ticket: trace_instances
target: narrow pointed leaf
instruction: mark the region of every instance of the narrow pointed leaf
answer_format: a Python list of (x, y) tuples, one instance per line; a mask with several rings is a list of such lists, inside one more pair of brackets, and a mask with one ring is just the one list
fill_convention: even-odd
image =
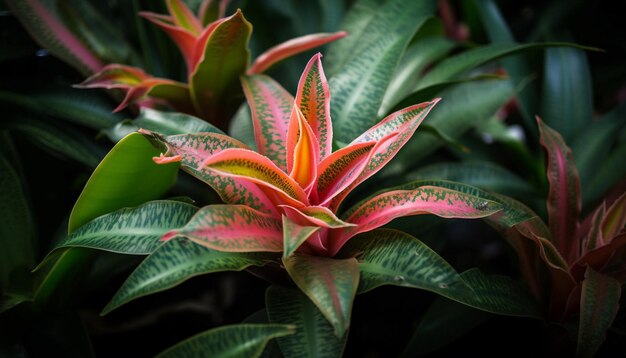
[(108, 89), (117, 88), (127, 88), (135, 86), (152, 77), (139, 68), (135, 67), (117, 64), (111, 64), (104, 67), (99, 71), (86, 79), (81, 83), (75, 86), (78, 88), (104, 88)]
[(332, 153), (332, 125), (330, 117), (330, 93), (326, 77), (321, 62), (321, 54), (317, 53), (308, 63), (299, 81), (295, 104), (300, 110), (312, 129), (319, 146), (319, 151), (320, 161)]
[(169, 12), (172, 17), (174, 22), (180, 27), (190, 32), (195, 35), (199, 35), (203, 27), (199, 20), (195, 16), (187, 6), (184, 1), (180, 0), (167, 0), (166, 2)]
[(582, 280), (588, 266), (589, 267), (597, 271), (606, 270), (610, 270), (612, 262), (613, 263), (624, 259), (619, 254), (626, 246), (626, 232), (613, 237), (611, 241), (605, 245), (586, 252), (569, 268), (574, 278)]
[(607, 211), (606, 215), (602, 222), (602, 232), (605, 242), (610, 242), (610, 240), (623, 230), (626, 224), (626, 193), (623, 193), (611, 206)]
[(240, 75), (244, 74), (249, 58), (248, 42), (253, 28), (245, 18), (239, 9), (235, 14), (218, 24), (210, 35), (204, 48), (204, 52), (190, 77), (191, 96), (197, 112), (210, 122), (215, 124), (220, 128), (226, 128), (227, 122), (235, 112), (239, 105), (237, 98), (241, 91), (239, 80)]
[(621, 292), (621, 286), (619, 282), (612, 278), (597, 272), (591, 268), (588, 268), (585, 274), (585, 280), (583, 281), (582, 290), (580, 312), (580, 319), (578, 335), (577, 357), (593, 357), (604, 341), (606, 336), (606, 332), (611, 325), (617, 314)]
[(255, 152), (249, 150), (232, 148), (220, 152), (208, 158), (202, 165), (214, 171), (235, 177), (248, 180), (258, 185), (262, 185), (272, 190), (290, 205), (300, 206), (304, 203), (308, 202), (307, 196), (298, 183), (281, 170), (269, 159)]
[(431, 214), (447, 218), (480, 218), (488, 216), (502, 209), (501, 205), (496, 202), (465, 194), (461, 192), (433, 186), (424, 186), (408, 191), (399, 190), (386, 192), (354, 207), (344, 214), (345, 221), (357, 226), (336, 230), (331, 233), (332, 252), (337, 252), (345, 242), (358, 233), (369, 231), (384, 225), (396, 218), (410, 215)]
[(282, 215), (283, 235), (283, 257), (291, 256), (308, 238), (321, 228), (317, 226), (302, 226), (289, 219), (286, 215)]
[(291, 39), (275, 46), (269, 49), (257, 57), (248, 69), (247, 72), (248, 75), (262, 73), (275, 64), (285, 59), (295, 55), (345, 37), (347, 33), (342, 31), (341, 32), (331, 33), (323, 33), (311, 34)]
[(220, 18), (224, 17), (226, 9), (230, 0), (203, 0), (201, 4), (198, 12), (198, 16), (201, 21), (203, 26), (205, 26), (215, 21)]
[(268, 342), (272, 339), (288, 335), (293, 334), (295, 330), (294, 326), (271, 324), (240, 324), (238, 325), (222, 326), (199, 334), (185, 340), (157, 355), (158, 358), (194, 357), (213, 357), (228, 358), (245, 357), (256, 358), (260, 356)]
[(170, 231), (163, 236), (162, 240), (169, 240), (175, 237), (185, 237), (210, 249), (227, 252), (249, 252), (260, 251), (279, 252), (283, 250), (282, 243), (283, 239), (282, 224), (280, 219), (242, 205), (209, 205), (200, 209), (183, 228)]
[[(330, 87), (333, 98), (331, 108), (336, 140), (344, 143), (349, 142), (377, 122), (377, 115), (388, 85), (406, 47), (416, 31), (434, 11), (434, 1), (422, 1), (390, 0), (383, 3), (364, 1), (352, 11), (360, 12), (364, 19), (358, 20), (360, 31), (353, 32), (353, 38), (345, 42), (339, 41), (330, 49), (329, 62), (338, 61), (331, 71)], [(345, 22), (354, 21), (355, 17), (348, 15)]]
[(40, 45), (62, 60), (75, 68), (85, 75), (91, 74), (100, 70), (104, 66), (101, 62), (87, 46), (81, 42), (79, 38), (69, 30), (66, 26), (56, 15), (54, 11), (38, 0), (25, 0), (21, 1), (8, 1), (6, 3), (31, 35)]
[(296, 289), (273, 285), (266, 292), (266, 301), (267, 311), (271, 323), (292, 325), (296, 327), (295, 334), (278, 338), (277, 341), (281, 351), (286, 358), (296, 357), (309, 358), (336, 358), (341, 357), (346, 341), (347, 335), (340, 339), (335, 336), (331, 325), (307, 296)]
[(328, 228), (337, 228), (353, 226), (355, 224), (348, 223), (338, 218), (332, 211), (325, 207), (321, 206), (311, 206), (300, 208), (299, 209), (285, 205), (281, 205), (285, 213), (291, 218), (298, 221), (304, 221), (316, 226)]
[(356, 259), (337, 259), (322, 257), (293, 255), (283, 259), (285, 268), (300, 290), (307, 295), (333, 327), (335, 336), (341, 338), (345, 336), (349, 327), (352, 306), (359, 279), (359, 271)]
[(138, 14), (156, 25), (167, 34), (178, 47), (186, 62), (189, 73), (193, 70), (195, 64), (194, 59), (194, 55), (196, 43), (196, 37), (189, 31), (183, 28), (176, 26), (172, 17), (158, 14), (150, 12), (141, 12)]
[(240, 271), (250, 266), (261, 266), (270, 261), (273, 255), (262, 253), (228, 253), (213, 250), (197, 244), (184, 238), (175, 238), (163, 243), (140, 264), (127, 279), (101, 313), (106, 314), (124, 304), (141, 297), (172, 288), (195, 276), (214, 272), (227, 271)]
[(267, 76), (263, 75), (252, 75), (254, 76), (242, 77), (242, 83), (245, 95), (250, 106), (256, 141), (259, 153), (268, 157), (280, 168), (286, 172), (287, 170), (287, 136), (294, 98), (274, 80)]
[(151, 254), (160, 243), (160, 238), (168, 231), (184, 226), (198, 209), (192, 205), (176, 201), (151, 201), (134, 208), (124, 208), (96, 218), (78, 228), (54, 249), (73, 247), (85, 247), (126, 254)]
[(547, 167), (546, 172), (550, 186), (547, 203), (550, 229), (556, 248), (566, 257), (579, 248), (576, 241), (579, 223), (578, 222), (581, 209), (580, 186), (578, 173), (573, 160), (571, 151), (559, 133), (547, 126), (541, 119), (537, 118), (540, 134), (541, 143), (547, 154)]
[(290, 123), (287, 141), (287, 167), (289, 171), (289, 176), (295, 180), (308, 194), (317, 176), (317, 170), (320, 154), (318, 141), (309, 124), (297, 106), (294, 106)]

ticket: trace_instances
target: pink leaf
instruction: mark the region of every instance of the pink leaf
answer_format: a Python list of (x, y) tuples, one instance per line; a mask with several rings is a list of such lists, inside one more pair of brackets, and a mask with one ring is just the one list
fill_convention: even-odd
[(184, 227), (168, 232), (161, 239), (168, 240), (180, 236), (185, 237), (201, 245), (215, 250), (229, 252), (252, 252), (259, 251), (278, 252), (282, 251), (283, 232), (281, 220), (275, 217), (242, 205), (209, 205), (199, 210)]
[(288, 129), (294, 101), (294, 98), (275, 81), (269, 77), (264, 75), (256, 75), (241, 78), (245, 95), (250, 106), (256, 141), (259, 153), (268, 157), (280, 168), (287, 173), (287, 160), (286, 141)]
[(291, 256), (294, 252), (314, 234), (321, 228), (318, 226), (301, 226), (289, 219), (286, 215), (282, 215), (283, 229), (283, 245), (284, 249), (283, 253), (283, 257)]
[(336, 40), (341, 38), (347, 35), (347, 33), (342, 31), (343, 32), (329, 33), (324, 33), (312, 34), (292, 39), (271, 48), (256, 58), (252, 65), (249, 68), (247, 72), (249, 75), (261, 73), (263, 72), (273, 65), (287, 58), (300, 53)]
[(621, 253), (626, 247), (626, 232), (613, 237), (611, 241), (605, 245), (593, 249), (587, 252), (575, 262), (571, 266), (570, 271), (575, 278), (581, 280), (584, 273), (587, 267), (591, 267), (597, 271), (603, 271), (610, 265), (612, 261), (624, 261), (624, 257), (619, 255), (616, 256), (616, 253)]
[(399, 190), (387, 192), (359, 204), (345, 214), (345, 221), (358, 226), (332, 230), (330, 234), (331, 255), (335, 255), (347, 241), (356, 234), (372, 230), (384, 225), (396, 218), (410, 215), (431, 214), (447, 218), (482, 218), (501, 210), (501, 204), (453, 190), (432, 186), (425, 186), (410, 190)]
[(346, 222), (340, 219), (331, 211), (327, 208), (322, 206), (311, 206), (299, 208), (296, 208), (286, 205), (279, 206), (283, 209), (288, 218), (294, 222), (302, 225), (315, 226), (327, 228), (338, 228), (356, 226), (354, 224)]
[(330, 115), (330, 94), (327, 80), (325, 76), (321, 62), (321, 54), (318, 53), (310, 59), (299, 81), (296, 99), (296, 105), (300, 110), (313, 130), (319, 144), (320, 159), (323, 159), (332, 153), (332, 125)]
[(139, 14), (159, 27), (172, 39), (179, 49), (185, 60), (189, 73), (194, 67), (194, 57), (196, 42), (196, 37), (193, 33), (186, 29), (176, 25), (172, 17), (149, 12), (140, 12)]
[(560, 251), (565, 258), (575, 254), (578, 249), (577, 235), (579, 223), (578, 222), (581, 208), (579, 175), (574, 163), (570, 148), (566, 145), (560, 134), (549, 127), (537, 116), (541, 143), (547, 153), (547, 174), (550, 185), (550, 190), (548, 196), (548, 209), (549, 225), (556, 248)]
[(203, 27), (199, 20), (198, 20), (187, 6), (184, 1), (180, 0), (167, 0), (166, 3), (170, 14), (173, 20), (177, 26), (186, 30), (196, 36), (202, 33)]

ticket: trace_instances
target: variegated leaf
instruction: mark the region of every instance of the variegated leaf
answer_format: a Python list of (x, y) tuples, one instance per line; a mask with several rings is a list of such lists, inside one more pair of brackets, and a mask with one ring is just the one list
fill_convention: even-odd
[(283, 230), (283, 257), (291, 256), (302, 244), (321, 228), (318, 226), (302, 226), (296, 223), (283, 214), (282, 218)]
[(355, 225), (344, 221), (338, 218), (332, 211), (325, 207), (321, 206), (311, 206), (300, 208), (296, 208), (285, 205), (280, 205), (280, 206), (288, 217), (297, 222), (302, 222), (316, 226), (327, 228), (337, 228), (355, 226)]
[(195, 16), (191, 10), (187, 6), (183, 0), (167, 0), (166, 3), (170, 14), (175, 24), (179, 27), (184, 29), (188, 31), (194, 35), (198, 35), (202, 32), (203, 27), (200, 21)]
[(287, 136), (294, 100), (292, 96), (275, 81), (269, 77), (264, 75), (254, 75), (250, 76), (242, 77), (242, 83), (245, 95), (250, 106), (256, 141), (259, 153), (268, 157), (280, 168), (287, 173)]
[(189, 73), (193, 70), (195, 64), (194, 59), (194, 55), (196, 43), (196, 36), (192, 33), (184, 28), (180, 27), (176, 25), (173, 18), (169, 16), (143, 11), (138, 14), (156, 25), (167, 34), (178, 47), (185, 60)]
[(608, 243), (621, 232), (624, 230), (626, 223), (626, 191), (618, 199), (614, 201), (610, 208), (607, 211), (606, 215), (602, 221), (602, 234), (604, 239), (604, 243)]
[(261, 251), (276, 252), (282, 251), (282, 245), (283, 237), (281, 219), (241, 205), (209, 205), (200, 209), (185, 226), (179, 229), (170, 231), (163, 236), (162, 241), (182, 236), (211, 249), (228, 252), (257, 252)]
[(162, 244), (135, 269), (103, 310), (102, 315), (106, 314), (126, 303), (138, 298), (172, 288), (195, 276), (214, 272), (227, 271), (240, 271), (250, 266), (261, 266), (272, 260), (276, 255), (265, 253), (237, 253), (216, 251), (197, 244), (184, 238), (175, 238)]
[(353, 258), (345, 259), (336, 259), (324, 257), (297, 255), (292, 255), (282, 260), (290, 276), (303, 293), (307, 295), (333, 327), (335, 336), (341, 338), (347, 333), (350, 323), (351, 310), (359, 279), (359, 272), (357, 260)]
[(278, 338), (277, 341), (281, 351), (286, 358), (296, 357), (309, 358), (336, 358), (341, 357), (346, 341), (347, 335), (340, 339), (334, 335), (332, 326), (308, 297), (296, 289), (272, 285), (266, 292), (266, 299), (267, 313), (271, 323), (294, 325), (297, 331), (292, 335)]
[(311, 190), (314, 182), (317, 176), (317, 170), (320, 154), (318, 141), (311, 127), (303, 115), (298, 107), (294, 105), (287, 138), (287, 165), (289, 176), (295, 180), (308, 194)]

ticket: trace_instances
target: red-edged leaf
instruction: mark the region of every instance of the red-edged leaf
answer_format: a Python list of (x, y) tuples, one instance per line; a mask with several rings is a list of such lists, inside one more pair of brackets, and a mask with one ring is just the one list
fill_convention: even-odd
[(301, 112), (298, 107), (294, 105), (287, 138), (287, 167), (289, 171), (289, 175), (304, 189), (307, 194), (311, 192), (312, 185), (317, 176), (317, 168), (319, 160), (319, 145), (313, 131)]
[(550, 186), (547, 203), (549, 220), (549, 225), (556, 248), (567, 258), (576, 253), (578, 249), (577, 235), (581, 208), (580, 187), (579, 176), (570, 149), (566, 144), (560, 134), (549, 127), (537, 116), (540, 135), (540, 140), (547, 153), (547, 174)]
[(321, 257), (298, 255), (293, 255), (283, 259), (284, 266), (289, 274), (301, 291), (305, 293), (317, 307), (331, 324), (337, 337), (343, 337), (349, 328), (352, 305), (359, 281), (359, 270), (357, 260), (353, 258), (347, 259), (336, 259)]
[(305, 225), (312, 225), (327, 228), (338, 228), (354, 226), (356, 225), (341, 220), (330, 210), (328, 208), (321, 206), (311, 206), (300, 208), (296, 208), (285, 205), (279, 206), (284, 210), (286, 215), (295, 222)]
[(280, 168), (287, 173), (287, 152), (286, 148), (287, 136), (294, 100), (292, 96), (274, 80), (267, 76), (263, 75), (254, 75), (252, 76), (242, 77), (242, 84), (249, 106), (250, 106), (256, 141), (259, 153), (268, 157)]
[(624, 261), (624, 257), (620, 255), (615, 255), (626, 248), (626, 231), (624, 233), (617, 235), (607, 244), (596, 248), (587, 252), (572, 265), (570, 269), (571, 274), (578, 280), (582, 280), (582, 279), (587, 267), (590, 267), (597, 271), (603, 271), (604, 269), (609, 267), (612, 262), (621, 260)]
[(135, 67), (117, 64), (111, 64), (104, 67), (98, 72), (89, 77), (81, 83), (73, 87), (82, 88), (103, 88), (107, 89), (120, 88), (128, 88), (136, 86), (147, 79), (152, 78), (153, 77), (145, 73), (142, 69)]
[(224, 150), (208, 158), (202, 165), (214, 171), (234, 177), (248, 180), (256, 184), (270, 189), (279, 199), (280, 204), (285, 204), (297, 207), (301, 207), (308, 204), (308, 197), (298, 183), (281, 170), (268, 158), (250, 150), (233, 148)]
[(400, 217), (412, 215), (431, 214), (447, 218), (482, 218), (501, 210), (501, 204), (453, 190), (431, 186), (424, 186), (411, 190), (397, 190), (384, 193), (362, 203), (347, 212), (345, 221), (358, 226), (333, 230), (330, 234), (329, 243), (332, 255), (336, 254), (339, 250), (350, 238), (359, 233), (369, 231), (384, 225), (394, 219)]
[(199, 12), (198, 16), (201, 21), (203, 26), (205, 26), (210, 23), (225, 16), (225, 12), (227, 7), (230, 0), (203, 0), (199, 8)]
[(201, 23), (187, 6), (183, 0), (167, 0), (166, 3), (170, 14), (175, 24), (179, 27), (184, 29), (197, 36), (202, 32), (203, 28)]
[(604, 341), (606, 337), (606, 331), (611, 325), (617, 314), (621, 292), (621, 287), (619, 282), (605, 275), (598, 273), (591, 268), (588, 268), (585, 274), (585, 279), (582, 285), (582, 289), (578, 338), (577, 357), (593, 357)]
[(623, 230), (626, 224), (626, 191), (615, 201), (607, 211), (601, 226), (604, 243), (610, 242), (619, 232)]
[(85, 75), (89, 75), (102, 69), (103, 65), (93, 52), (55, 16), (53, 11), (38, 0), (22, 0), (18, 1), (5, 1), (6, 5), (10, 8), (33, 38), (43, 47), (62, 60), (77, 69)]
[(180, 160), (182, 169), (211, 186), (226, 204), (242, 204), (267, 213), (278, 215), (274, 204), (258, 186), (252, 182), (227, 176), (215, 175), (215, 172), (200, 165), (210, 156), (227, 148), (247, 148), (244, 144), (228, 136), (215, 133), (198, 133), (169, 136), (165, 138), (156, 133), (144, 130), (139, 131), (145, 135), (159, 148), (166, 147), (168, 157), (178, 157), (174, 160)]
[(200, 209), (184, 227), (169, 232), (163, 236), (161, 240), (168, 240), (180, 236), (185, 237), (201, 245), (218, 251), (233, 252), (256, 252), (260, 251), (277, 252), (282, 251), (283, 234), (281, 220), (276, 217), (242, 205), (210, 205)]
[(342, 32), (330, 33), (322, 33), (306, 35), (289, 40), (271, 48), (256, 58), (253, 63), (249, 68), (247, 72), (249, 75), (261, 73), (263, 72), (273, 65), (289, 57), (339, 39), (347, 35), (347, 32), (340, 31)]
[[(438, 103), (440, 99), (411, 106), (396, 112), (390, 115), (355, 139), (351, 144), (375, 141), (380, 143), (370, 155), (368, 162), (359, 175), (350, 185), (334, 198), (329, 207), (333, 210), (337, 210), (341, 202), (355, 187), (384, 167), (397, 153), (411, 137), (417, 128), (425, 118), (432, 108)], [(391, 138), (390, 135), (398, 134)]]
[(177, 25), (172, 17), (170, 16), (163, 15), (150, 12), (140, 12), (139, 15), (152, 22), (160, 28), (172, 39), (179, 49), (185, 60), (189, 71), (193, 68), (194, 63), (193, 62), (194, 48), (196, 44), (196, 36), (191, 32)]
[(318, 53), (309, 61), (300, 79), (296, 96), (296, 105), (300, 110), (313, 130), (319, 144), (320, 161), (332, 153), (332, 125), (330, 117), (330, 94), (327, 80), (325, 76), (321, 62), (321, 54)]
[(241, 87), (239, 83), (239, 77), (245, 73), (249, 58), (248, 44), (253, 26), (244, 17), (239, 9), (235, 14), (218, 22), (217, 26), (212, 30), (204, 45), (196, 44), (196, 46), (204, 47), (203, 53), (190, 76), (190, 81), (191, 96), (197, 112), (210, 122), (222, 129), (226, 127), (228, 122), (240, 104), (239, 97), (241, 93)]
[(583, 234), (585, 229), (587, 231), (585, 235), (582, 239), (577, 258), (584, 256), (586, 253), (604, 245), (604, 240), (603, 233), (601, 228), (603, 220), (606, 214), (606, 203), (602, 202), (598, 208), (593, 212), (589, 221), (582, 224), (580, 229)]
[(291, 256), (302, 244), (321, 228), (318, 226), (302, 226), (289, 219), (286, 215), (282, 215), (283, 231), (283, 257)]

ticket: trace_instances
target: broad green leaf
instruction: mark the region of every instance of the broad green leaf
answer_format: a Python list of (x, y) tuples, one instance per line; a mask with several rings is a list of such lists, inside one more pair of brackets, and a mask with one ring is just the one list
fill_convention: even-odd
[(33, 268), (35, 260), (35, 228), (28, 200), (20, 177), (3, 152), (0, 150), (0, 201), (3, 205), (0, 205), (0, 290), (5, 291), (18, 282), (14, 282), (19, 276), (19, 271), (27, 272)]
[[(345, 29), (352, 35), (333, 44), (329, 52), (329, 61), (330, 87), (332, 96), (331, 113), (334, 123), (335, 140), (345, 143), (349, 142), (378, 121), (378, 111), (382, 103), (387, 88), (409, 42), (417, 30), (434, 11), (434, 1), (424, 1), (390, 0), (380, 3), (367, 0), (356, 3), (345, 21)], [(359, 31), (352, 31), (351, 27), (355, 27)], [(356, 19), (357, 15), (363, 18)]]
[(40, 45), (62, 60), (75, 68), (85, 75), (91, 74), (101, 69), (103, 65), (100, 61), (88, 47), (60, 21), (55, 10), (45, 5), (39, 0), (22, 0), (20, 1), (8, 1), (6, 3), (31, 35)]
[(560, 134), (545, 124), (541, 119), (537, 118), (541, 144), (547, 153), (547, 163), (546, 174), (550, 185), (547, 202), (549, 225), (552, 236), (553, 242), (560, 253), (569, 258), (569, 254), (578, 250), (578, 244), (575, 240), (578, 230), (581, 209), (580, 182), (577, 169), (574, 162), (571, 151)]
[(283, 234), (283, 257), (287, 257), (292, 255), (310, 236), (321, 228), (318, 226), (302, 226), (297, 224), (284, 215), (282, 216)]
[(578, 336), (577, 357), (593, 357), (602, 344), (606, 337), (606, 332), (610, 327), (618, 312), (621, 293), (621, 286), (618, 281), (610, 277), (597, 272), (591, 268), (587, 268), (582, 286)]
[(349, 328), (352, 306), (359, 280), (359, 272), (357, 260), (353, 258), (343, 259), (337, 259), (324, 257), (293, 255), (283, 259), (283, 263), (287, 271), (298, 287), (317, 307), (332, 326), (336, 337), (341, 338), (345, 336)]
[[(471, 128), (479, 125), (489, 119), (513, 94), (513, 88), (507, 81), (493, 80), (467, 83), (455, 87), (441, 94), (442, 101), (430, 114), (426, 123), (435, 127), (449, 137), (455, 140)], [(398, 175), (411, 167), (443, 145), (439, 139), (431, 134), (417, 131), (394, 160), (386, 167), (384, 172), (388, 175)]]
[(261, 266), (270, 261), (275, 255), (264, 253), (230, 253), (213, 250), (197, 244), (184, 238), (175, 238), (162, 244), (152, 253), (135, 269), (103, 310), (102, 315), (107, 314), (120, 306), (138, 298), (172, 288), (195, 276), (214, 272), (227, 271), (240, 271), (252, 265)]
[(304, 358), (336, 358), (341, 357), (346, 341), (347, 335), (340, 339), (334, 335), (332, 326), (306, 295), (296, 289), (273, 285), (266, 290), (266, 301), (267, 311), (271, 323), (280, 324), (287, 324), (297, 327), (293, 335), (278, 338), (277, 341), (285, 358), (299, 357)]
[(293, 326), (272, 324), (239, 324), (219, 327), (194, 336), (183, 341), (156, 356), (160, 358), (193, 357), (206, 357), (233, 358), (246, 357), (255, 358), (260, 356), (268, 342), (272, 339), (289, 335), (294, 333), (295, 329)]
[(254, 127), (249, 107), (247, 103), (243, 103), (237, 112), (231, 120), (228, 132), (229, 135), (241, 141), (254, 151), (258, 151), (255, 138)]
[(241, 89), (239, 82), (239, 76), (245, 73), (249, 59), (248, 41), (253, 27), (248, 23), (239, 9), (235, 14), (227, 18), (216, 27), (208, 38), (203, 54), (190, 77), (190, 85), (191, 95), (195, 109), (203, 117), (220, 128), (226, 129), (229, 118), (234, 114), (240, 103), (238, 99)]
[(247, 252), (260, 251), (281, 252), (283, 248), (283, 236), (281, 219), (242, 205), (210, 205), (202, 208), (196, 213), (186, 225), (179, 229), (173, 230), (164, 235), (162, 239), (167, 240), (177, 237), (185, 237), (199, 244), (211, 249), (228, 252)]
[(405, 178), (410, 180), (436, 179), (460, 182), (479, 187), (486, 190), (504, 194), (518, 196), (526, 195), (533, 193), (534, 189), (526, 182), (503, 167), (491, 162), (473, 161), (472, 162), (450, 163), (440, 163), (421, 168), (416, 171), (407, 174)]
[(137, 206), (149, 200), (156, 199), (165, 194), (176, 178), (178, 168), (177, 164), (158, 165), (153, 162), (151, 158), (159, 155), (159, 151), (155, 148), (140, 133), (134, 133), (125, 137), (111, 150), (94, 171), (74, 206), (70, 217), (68, 229), (70, 234), (79, 227), (97, 217), (124, 207)]
[(152, 253), (160, 243), (160, 238), (169, 231), (184, 226), (196, 212), (197, 208), (192, 205), (176, 201), (162, 201), (151, 201), (134, 208), (125, 208), (103, 215), (92, 220), (73, 231), (66, 239), (58, 245), (55, 249), (74, 247), (85, 247), (126, 254), (136, 254), (140, 255)]
[(544, 79), (543, 84), (541, 116), (549, 125), (562, 135), (566, 142), (571, 142), (592, 119), (593, 113), (593, 98), (590, 72), (584, 51), (576, 48), (550, 48), (545, 51)]

